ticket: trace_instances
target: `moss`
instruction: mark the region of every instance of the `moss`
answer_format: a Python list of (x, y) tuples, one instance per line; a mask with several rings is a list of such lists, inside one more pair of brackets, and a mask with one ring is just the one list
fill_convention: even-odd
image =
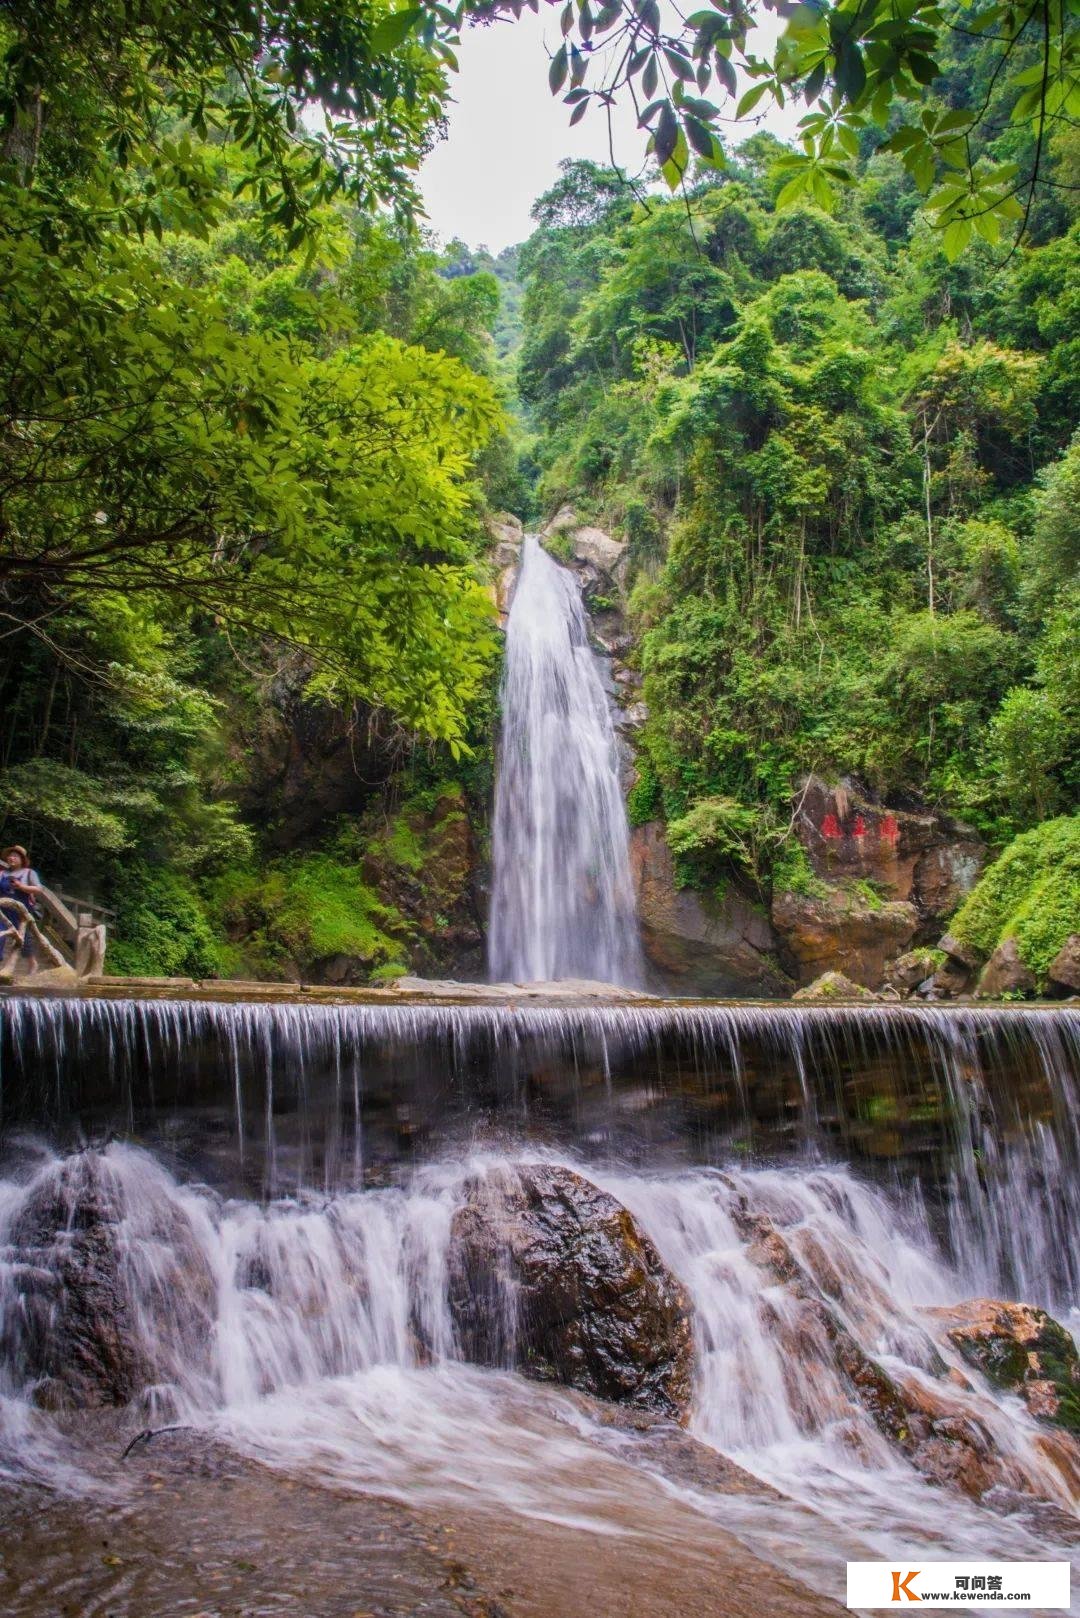
[(805, 847), (796, 839), (792, 838), (780, 846), (772, 865), (772, 884), (775, 892), (785, 892), (804, 897), (821, 899), (827, 897), (829, 892), (827, 884), (814, 874)]
[(1051, 820), (1015, 838), (982, 878), (953, 919), (949, 930), (959, 941), (987, 957), (1007, 938), (1015, 938), (1020, 958), (1035, 977), (1040, 988), (1045, 987), (1049, 965), (1071, 932), (1076, 932), (1080, 915), (1080, 815)]
[(563, 529), (549, 535), (544, 540), (544, 548), (557, 560), (565, 564), (573, 560), (574, 554), (574, 541), (572, 531)]
[(630, 826), (639, 826), (657, 818), (662, 814), (662, 796), (660, 782), (650, 760), (643, 756), (638, 761), (638, 778), (627, 796), (626, 805), (628, 819)]
[(358, 867), (329, 853), (311, 852), (260, 870), (233, 870), (213, 884), (214, 897), (233, 944), (229, 952), (231, 970), (245, 968), (259, 976), (277, 977), (337, 955), (356, 958), (375, 968), (402, 961), (405, 922), (392, 908), (382, 904), (361, 878)]
[(118, 915), (117, 924), (108, 941), (107, 970), (119, 975), (215, 977), (227, 969), (225, 942), (211, 919), (211, 911), (190, 877), (182, 873), (132, 860), (116, 871), (110, 890)]

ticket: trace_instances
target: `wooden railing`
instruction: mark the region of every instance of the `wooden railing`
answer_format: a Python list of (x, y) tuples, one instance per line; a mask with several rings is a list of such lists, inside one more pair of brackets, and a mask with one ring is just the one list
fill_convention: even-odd
[[(55, 969), (67, 969), (82, 977), (99, 975), (104, 966), (108, 922), (114, 920), (114, 913), (92, 903), (42, 886), (37, 895), (37, 915), (15, 900), (4, 900), (4, 911), (23, 936), (29, 935), (42, 964)], [(1, 971), (4, 976), (17, 975), (22, 952), (11, 938), (5, 938)]]

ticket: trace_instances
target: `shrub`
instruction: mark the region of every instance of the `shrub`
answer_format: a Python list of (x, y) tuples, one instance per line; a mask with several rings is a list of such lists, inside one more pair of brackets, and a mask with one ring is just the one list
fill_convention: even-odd
[(1008, 937), (1015, 938), (1020, 958), (1035, 976), (1040, 987), (1045, 987), (1049, 965), (1069, 935), (1080, 928), (1080, 815), (1054, 819), (1016, 837), (978, 883), (952, 921), (950, 931), (960, 941), (987, 957)]
[(140, 861), (130, 861), (115, 871), (110, 893), (120, 918), (108, 944), (107, 961), (109, 971), (122, 975), (215, 977), (223, 971), (223, 940), (215, 927), (207, 905), (188, 875), (165, 868), (154, 868)]

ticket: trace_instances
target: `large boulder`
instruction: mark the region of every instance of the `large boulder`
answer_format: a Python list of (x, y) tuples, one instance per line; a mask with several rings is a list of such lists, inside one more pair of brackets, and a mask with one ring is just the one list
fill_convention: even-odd
[(976, 990), (977, 995), (982, 998), (999, 998), (1005, 995), (1016, 994), (1030, 995), (1036, 993), (1038, 985), (1034, 975), (1021, 958), (1016, 938), (1008, 937), (996, 948), (980, 974)]
[(843, 886), (831, 886), (816, 894), (781, 892), (774, 895), (771, 913), (773, 925), (782, 942), (782, 958), (787, 957), (800, 986), (808, 985), (825, 972), (839, 972), (856, 983), (875, 990), (884, 983), (886, 963), (909, 946), (920, 924), (915, 906), (903, 901), (883, 902), (870, 895), (860, 883)]
[(560, 560), (578, 573), (587, 597), (608, 588), (620, 594), (626, 582), (627, 543), (594, 526), (582, 523), (571, 506), (565, 504), (546, 525), (541, 534), (542, 543)]
[(927, 928), (952, 913), (975, 884), (985, 861), (985, 848), (972, 829), (932, 811), (916, 812), (875, 803), (847, 780), (831, 785), (813, 774), (798, 785), (795, 798), (796, 828), (816, 876), (831, 883), (856, 878), (870, 881), (885, 897), (914, 904), (921, 924)]
[(133, 1154), (118, 1162), (109, 1154), (87, 1151), (52, 1164), (37, 1177), (7, 1234), (18, 1307), (7, 1312), (0, 1331), (6, 1357), (40, 1402), (81, 1408), (126, 1404), (147, 1386), (189, 1381), (193, 1375), (206, 1374), (215, 1308), (215, 1280), (189, 1215), (165, 1189), (167, 1182), (150, 1162)]
[(831, 971), (823, 974), (808, 985), (796, 991), (793, 997), (794, 1001), (823, 1001), (827, 1002), (846, 1001), (877, 1002), (878, 997), (873, 991), (837, 972)]
[(1020, 1395), (1034, 1416), (1080, 1434), (1080, 1358), (1070, 1333), (1043, 1310), (1022, 1303), (977, 1298), (956, 1306), (926, 1311), (961, 1355), (997, 1387)]
[(629, 850), (645, 954), (670, 991), (689, 995), (783, 997), (791, 992), (792, 984), (776, 960), (777, 938), (764, 911), (729, 885), (721, 898), (677, 886), (672, 856), (660, 820), (632, 828)]
[(576, 1173), (562, 1167), (532, 1164), (475, 1178), (453, 1220), (450, 1253), (450, 1305), (462, 1351), (474, 1363), (518, 1368), (529, 1377), (560, 1382), (593, 1395), (683, 1419), (690, 1404), (692, 1347), (689, 1307), (684, 1291), (625, 1207)]
[(1080, 933), (1071, 933), (1048, 967), (1048, 977), (1051, 987), (1059, 991), (1076, 992), (1080, 991)]

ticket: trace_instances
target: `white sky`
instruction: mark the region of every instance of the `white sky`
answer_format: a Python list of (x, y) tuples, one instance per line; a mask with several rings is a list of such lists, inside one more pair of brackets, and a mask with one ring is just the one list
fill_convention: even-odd
[[(453, 77), (448, 137), (426, 159), (419, 179), (431, 226), (443, 242), (457, 236), (473, 247), (484, 245), (495, 252), (528, 236), (533, 227), (528, 214), (534, 200), (557, 179), (559, 159), (570, 157), (610, 161), (607, 122), (601, 109), (591, 109), (576, 127), (568, 128), (570, 110), (548, 92), (547, 64), (561, 37), (558, 9), (542, 4), (540, 16), (525, 9), (521, 18), (464, 30), (459, 58), (461, 72)], [(634, 175), (643, 167), (646, 133), (638, 129), (629, 98), (613, 114), (614, 153), (618, 164)], [(781, 137), (789, 137), (802, 107), (789, 116), (769, 117), (765, 124)], [(755, 43), (758, 54), (764, 54), (769, 43), (761, 34)], [(747, 123), (744, 134), (752, 133), (755, 125)]]

